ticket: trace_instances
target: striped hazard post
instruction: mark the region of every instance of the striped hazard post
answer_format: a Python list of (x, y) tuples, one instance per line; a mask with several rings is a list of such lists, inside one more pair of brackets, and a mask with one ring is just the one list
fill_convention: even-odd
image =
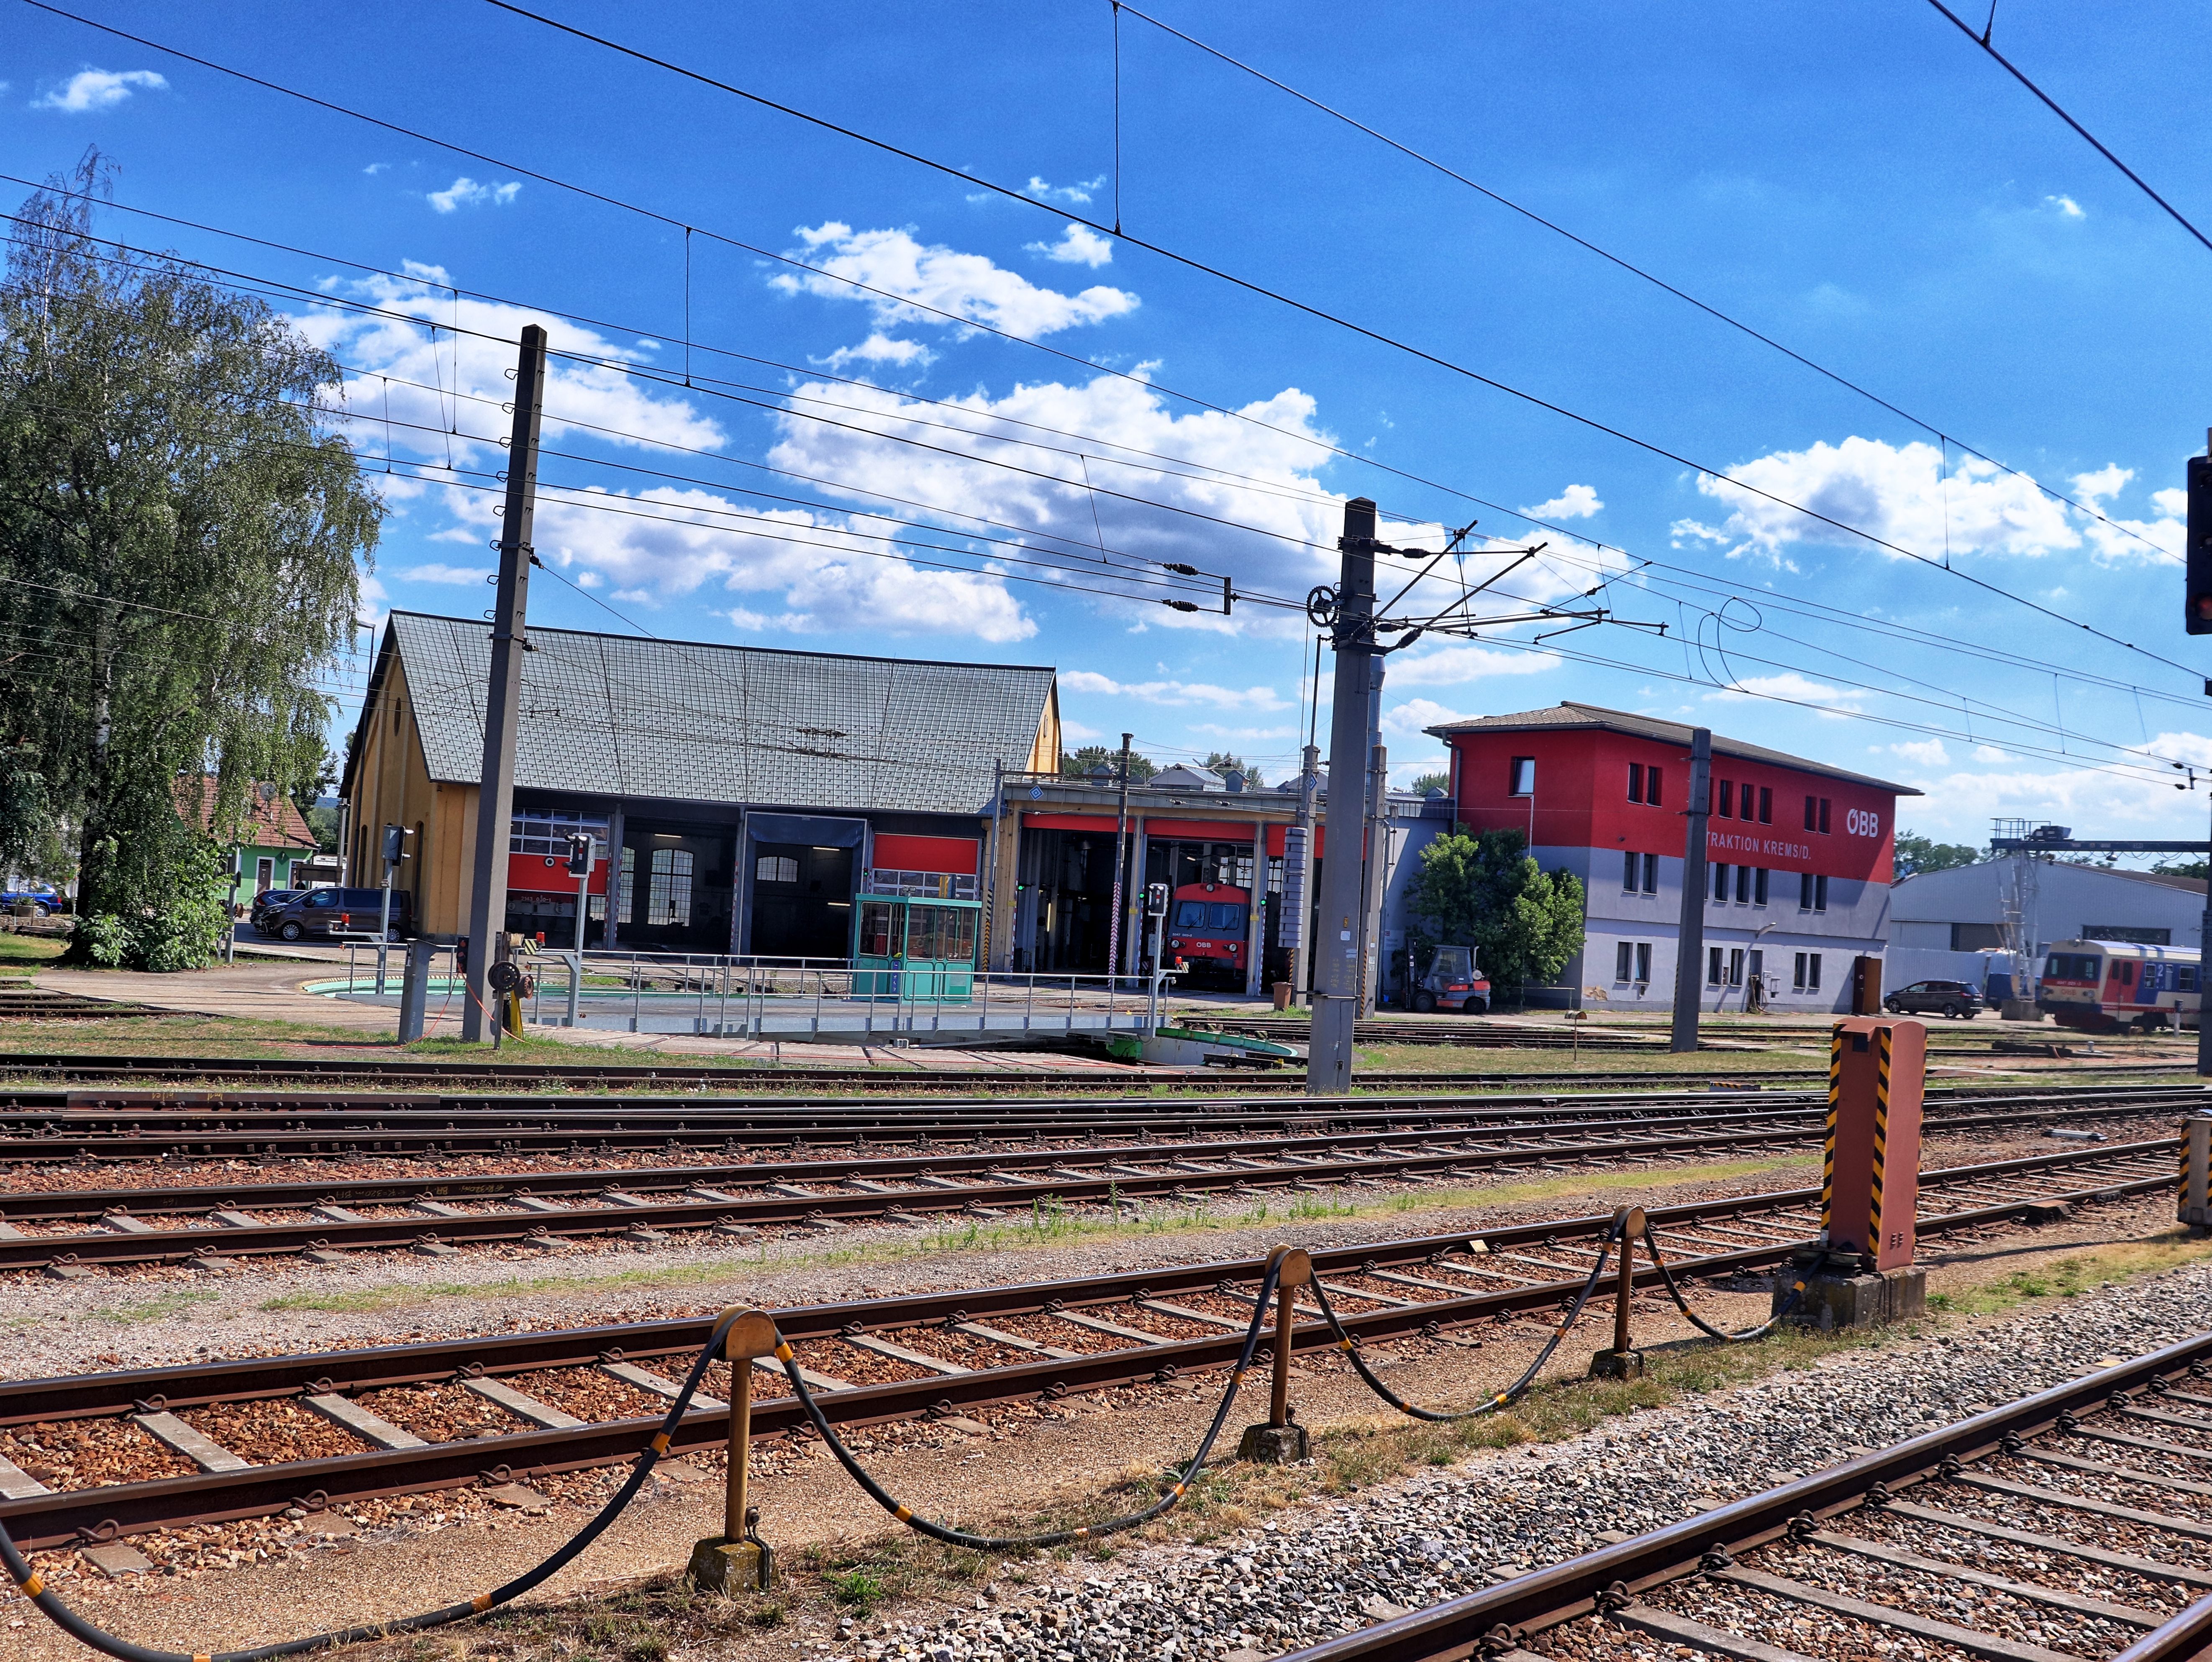
[(1913, 1264), (1926, 1046), (1926, 1026), (1917, 1021), (1853, 1016), (1838, 1022), (1832, 1035), (1829, 1113), (1824, 1157), (1822, 1220), (1830, 1256), (1856, 1255), (1862, 1271), (1886, 1271)]
[(2179, 1222), (2197, 1228), (2212, 1227), (2212, 1113), (2201, 1112), (2186, 1117), (2182, 1123), (2179, 1154)]

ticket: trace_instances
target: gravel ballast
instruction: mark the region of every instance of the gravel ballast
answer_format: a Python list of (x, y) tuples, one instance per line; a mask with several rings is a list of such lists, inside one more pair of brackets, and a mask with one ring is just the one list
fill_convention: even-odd
[[(974, 1613), (931, 1624), (870, 1623), (846, 1633), (834, 1656), (937, 1662), (1136, 1662), (1136, 1658), (1254, 1659), (1297, 1648), (1593, 1550), (1603, 1532), (1637, 1535), (1781, 1483), (1865, 1448), (1879, 1447), (2203, 1331), (2212, 1271), (2191, 1269), (2130, 1286), (2100, 1289), (2033, 1315), (1961, 1332), (1922, 1347), (1854, 1354), (1700, 1401), (1637, 1415), (1567, 1443), (1472, 1459), (1458, 1469), (1311, 1509), (1304, 1523), (1272, 1521), (1218, 1546), (1147, 1549), (1101, 1573), (1035, 1594), (1003, 1586)], [(1562, 1629), (1555, 1646), (1539, 1637), (1533, 1648), (1577, 1654), (1576, 1636)]]

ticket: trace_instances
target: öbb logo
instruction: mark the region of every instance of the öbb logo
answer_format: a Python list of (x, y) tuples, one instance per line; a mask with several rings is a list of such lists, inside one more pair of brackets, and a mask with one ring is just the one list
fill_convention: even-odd
[(1844, 828), (1850, 834), (1878, 838), (1882, 834), (1881, 817), (1877, 813), (1862, 810), (1851, 810), (1844, 816)]

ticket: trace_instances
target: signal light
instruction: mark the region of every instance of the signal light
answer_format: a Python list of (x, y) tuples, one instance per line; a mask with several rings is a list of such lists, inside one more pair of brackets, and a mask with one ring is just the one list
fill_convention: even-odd
[(2192, 456), (2186, 463), (2185, 632), (2192, 635), (2212, 634), (2212, 458)]

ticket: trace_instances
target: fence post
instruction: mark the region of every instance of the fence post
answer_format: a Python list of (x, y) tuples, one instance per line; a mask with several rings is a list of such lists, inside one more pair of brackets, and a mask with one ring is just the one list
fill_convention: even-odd
[(1589, 1364), (1589, 1378), (1640, 1378), (1645, 1371), (1645, 1359), (1633, 1349), (1631, 1338), (1631, 1310), (1634, 1278), (1634, 1242), (1644, 1234), (1647, 1216), (1641, 1207), (1618, 1208), (1613, 1220), (1619, 1254), (1616, 1280), (1613, 1343), (1611, 1349), (1594, 1353)]
[(692, 1553), (687, 1574), (696, 1584), (726, 1593), (769, 1588), (773, 1577), (772, 1551), (757, 1535), (758, 1510), (748, 1504), (748, 1492), (753, 1360), (775, 1354), (777, 1342), (774, 1319), (759, 1310), (750, 1310), (738, 1316), (728, 1330), (725, 1350), (732, 1376), (724, 1527), (722, 1534), (697, 1542)]
[(1309, 1445), (1307, 1428), (1296, 1424), (1288, 1394), (1296, 1289), (1308, 1283), (1312, 1275), (1310, 1255), (1302, 1248), (1279, 1246), (1270, 1254), (1269, 1263), (1278, 1269), (1274, 1350), (1269, 1417), (1266, 1423), (1246, 1428), (1239, 1447), (1239, 1459), (1264, 1464), (1291, 1464), (1308, 1459)]

